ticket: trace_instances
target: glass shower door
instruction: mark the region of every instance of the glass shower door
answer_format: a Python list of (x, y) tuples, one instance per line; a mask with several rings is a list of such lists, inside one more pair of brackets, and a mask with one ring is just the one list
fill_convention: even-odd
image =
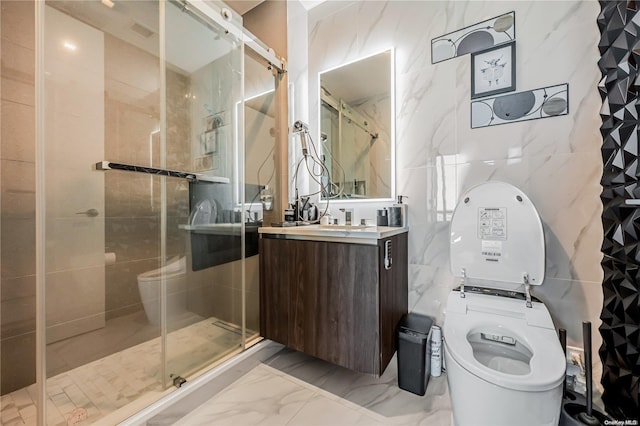
[(44, 102), (37, 107), (44, 132), (44, 160), (38, 173), (44, 178), (45, 238), (39, 253), (44, 253), (46, 368), (44, 391), (46, 424), (115, 424), (170, 391), (185, 378), (242, 348), (244, 335), (244, 192), (242, 162), (242, 114), (235, 110), (239, 101), (242, 105), (243, 44), (236, 36), (178, 3), (161, 1), (113, 2), (47, 1), (36, 6), (42, 9)]
[(158, 31), (160, 4), (156, 2), (134, 2), (109, 8), (99, 2), (47, 1), (43, 8), (44, 54), (44, 104), (39, 107), (44, 130), (44, 206), (46, 218), (44, 229), (46, 347), (45, 420), (48, 425), (87, 423), (114, 424), (131, 412), (131, 403), (160, 396), (163, 392), (160, 318), (147, 314), (144, 304), (147, 298), (139, 285), (149, 273), (158, 269), (163, 263), (160, 234), (160, 215), (153, 187), (158, 187), (160, 178), (125, 172), (96, 170), (96, 165), (105, 160), (149, 166), (162, 155), (154, 139), (160, 127), (160, 68)]
[[(165, 168), (178, 168), (199, 174), (202, 178), (188, 183), (188, 187), (173, 187), (167, 182), (161, 189), (163, 196), (162, 205), (177, 197), (187, 197), (188, 213), (162, 208), (166, 218), (164, 232), (168, 250), (172, 241), (183, 242), (186, 280), (183, 289), (169, 273), (165, 275), (162, 283), (166, 296), (162, 310), (166, 313), (166, 361), (165, 380), (177, 386), (191, 375), (215, 361), (240, 350), (243, 343), (244, 237), (245, 227), (242, 195), (243, 189), (241, 130), (242, 115), (237, 114), (235, 105), (242, 101), (243, 41), (220, 27), (196, 10), (185, 9), (174, 3), (165, 3), (165, 88), (164, 97), (166, 124), (161, 139), (165, 141)], [(186, 310), (180, 314), (180, 305)]]

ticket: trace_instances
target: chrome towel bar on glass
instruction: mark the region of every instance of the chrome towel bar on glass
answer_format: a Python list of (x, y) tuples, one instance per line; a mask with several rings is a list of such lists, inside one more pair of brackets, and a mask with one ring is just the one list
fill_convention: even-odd
[(190, 172), (179, 171), (142, 166), (111, 162), (107, 161), (103, 161), (95, 164), (96, 170), (119, 170), (158, 175), (180, 178), (186, 179), (190, 181), (197, 181), (213, 183), (228, 183), (230, 182), (229, 178), (213, 176)]

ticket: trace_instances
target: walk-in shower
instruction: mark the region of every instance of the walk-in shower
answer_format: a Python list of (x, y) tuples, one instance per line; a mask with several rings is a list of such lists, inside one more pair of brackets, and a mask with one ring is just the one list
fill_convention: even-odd
[[(67, 425), (77, 422), (114, 424), (175, 389), (212, 365), (237, 353), (257, 338), (257, 229), (263, 214), (254, 196), (264, 184), (245, 177), (245, 163), (262, 162), (276, 142), (268, 135), (276, 96), (266, 97), (245, 121), (245, 84), (254, 94), (273, 91), (277, 77), (255, 53), (249, 58), (241, 19), (214, 2), (1, 1), (0, 6), (2, 51), (1, 86), (1, 258), (1, 360), (2, 424)], [(252, 139), (245, 138), (245, 129), (251, 129)]]

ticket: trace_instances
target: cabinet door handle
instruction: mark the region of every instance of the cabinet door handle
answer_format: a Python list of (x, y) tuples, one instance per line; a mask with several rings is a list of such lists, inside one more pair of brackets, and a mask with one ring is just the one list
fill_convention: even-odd
[(391, 240), (387, 240), (384, 244), (384, 266), (386, 270), (392, 269), (391, 268), (392, 263), (391, 250)]

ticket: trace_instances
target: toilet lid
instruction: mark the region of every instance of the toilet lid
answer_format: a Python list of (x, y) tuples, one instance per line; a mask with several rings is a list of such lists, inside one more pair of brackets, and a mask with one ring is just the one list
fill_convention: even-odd
[(461, 276), (463, 268), (467, 278), (522, 284), (527, 273), (530, 285), (541, 285), (544, 279), (545, 261), (545, 249), (543, 228), (536, 208), (525, 194), (514, 186), (503, 182), (491, 181), (476, 186), (467, 191), (460, 199), (453, 214), (450, 227), (450, 271), (456, 276)]
[[(565, 358), (548, 311), (543, 303), (534, 302), (532, 308), (527, 308), (521, 300), (511, 300), (501, 297), (468, 293), (465, 298), (460, 298), (458, 292), (452, 292), (449, 297), (443, 331), (446, 353), (458, 364), (468, 372), (488, 382), (509, 389), (527, 391), (545, 391), (559, 386), (564, 378), (565, 370)], [(488, 345), (501, 346), (496, 352), (502, 352), (503, 366), (497, 367), (493, 362), (500, 358), (494, 353), (484, 353), (485, 357), (494, 357), (488, 362), (482, 362), (482, 349), (474, 348), (479, 336), (486, 339)], [(511, 367), (508, 362), (517, 363), (519, 354), (528, 353), (528, 359), (520, 364), (527, 365), (524, 371)], [(493, 313), (484, 308), (489, 305), (494, 308)]]

